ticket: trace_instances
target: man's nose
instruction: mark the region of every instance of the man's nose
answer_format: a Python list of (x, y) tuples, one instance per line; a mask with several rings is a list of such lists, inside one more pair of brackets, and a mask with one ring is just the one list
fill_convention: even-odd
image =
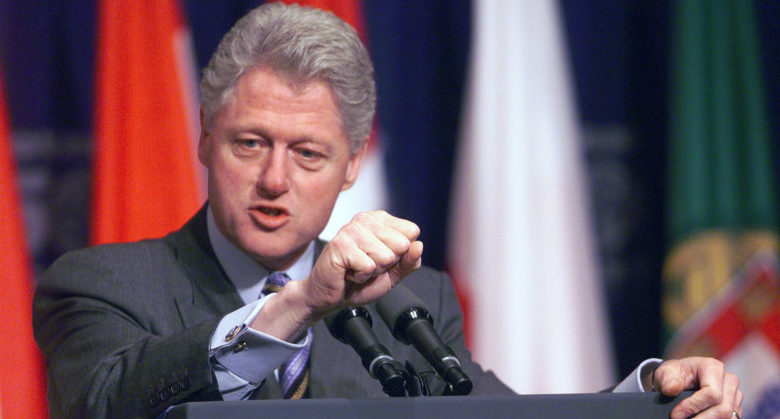
[(271, 151), (267, 156), (264, 162), (263, 171), (259, 180), (259, 188), (266, 194), (272, 196), (278, 196), (288, 191), (290, 183), (289, 176), (289, 160), (285, 149), (281, 147), (273, 147)]

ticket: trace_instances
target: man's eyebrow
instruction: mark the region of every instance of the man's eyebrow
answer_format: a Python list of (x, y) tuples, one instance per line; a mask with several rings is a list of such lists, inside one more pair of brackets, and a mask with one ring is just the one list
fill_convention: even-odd
[(319, 146), (323, 148), (329, 152), (333, 150), (333, 146), (325, 141), (319, 141), (311, 137), (306, 136), (302, 137), (299, 137), (289, 143), (292, 145), (311, 144)]
[(264, 128), (253, 124), (243, 123), (239, 121), (235, 123), (228, 126), (226, 131), (228, 132), (229, 136), (236, 136), (245, 133), (250, 133), (265, 138), (272, 138)]

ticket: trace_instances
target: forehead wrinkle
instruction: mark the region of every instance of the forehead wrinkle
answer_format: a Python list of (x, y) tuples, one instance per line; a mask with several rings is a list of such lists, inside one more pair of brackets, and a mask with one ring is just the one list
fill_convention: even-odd
[[(305, 95), (309, 91), (316, 86), (321, 86), (325, 88), (332, 103), (337, 112), (337, 121), (346, 138), (349, 140), (344, 123), (344, 116), (342, 108), (342, 104), (333, 88), (324, 77), (300, 75), (281, 70), (276, 69), (269, 65), (259, 65), (250, 69), (241, 76), (236, 82), (236, 86), (246, 74), (257, 72), (264, 72), (271, 75), (279, 80), (297, 96)], [(259, 80), (254, 81), (259, 82)]]
[[(305, 99), (299, 103), (297, 99), (316, 89), (320, 89), (325, 93), (330, 106), (327, 118), (337, 126), (341, 136), (348, 142), (335, 94), (326, 82), (315, 79), (301, 79), (263, 68), (259, 68), (244, 74), (235, 87), (233, 94), (220, 113), (230, 121), (228, 128), (234, 135), (243, 132), (255, 133), (265, 138), (272, 139), (273, 128), (287, 115), (301, 120), (295, 121), (301, 125), (316, 124), (321, 122), (325, 123), (320, 112), (325, 108), (321, 106), (312, 107), (310, 102)], [(313, 137), (311, 133), (302, 133), (302, 135), (292, 138), (289, 142), (301, 143), (307, 141), (328, 146), (327, 140)], [(255, 77), (259, 73), (265, 73), (266, 77)], [(291, 100), (289, 94), (294, 96)]]

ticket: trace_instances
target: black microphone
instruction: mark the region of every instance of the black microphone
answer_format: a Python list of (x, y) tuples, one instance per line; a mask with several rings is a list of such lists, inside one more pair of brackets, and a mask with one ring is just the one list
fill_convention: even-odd
[(468, 395), (472, 389), (472, 382), (460, 367), (460, 362), (451, 348), (444, 344), (433, 327), (433, 319), (420, 299), (411, 290), (399, 283), (388, 293), (376, 301), (376, 307), (381, 317), (391, 330), (395, 338), (405, 344), (412, 344), (434, 368), (437, 373), (448, 385), (451, 393), (457, 395)]
[(368, 311), (363, 307), (347, 307), (339, 311), (328, 314), (324, 320), (331, 334), (337, 339), (350, 345), (358, 354), (361, 358), (363, 365), (372, 377), (378, 379), (382, 385), (384, 392), (392, 397), (402, 397), (406, 395), (405, 388), (405, 379), (402, 373), (400, 364), (392, 357), (387, 349), (378, 340), (372, 329), (372, 320)]

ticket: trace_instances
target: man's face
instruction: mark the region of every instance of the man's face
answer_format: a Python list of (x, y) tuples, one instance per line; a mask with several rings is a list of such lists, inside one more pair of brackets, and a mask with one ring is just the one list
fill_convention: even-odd
[(325, 227), (339, 193), (349, 188), (355, 181), (365, 148), (350, 156), (349, 145), (333, 93), (324, 81), (316, 81), (304, 84), (292, 84), (288, 78), (268, 69), (260, 68), (244, 73), (237, 82), (232, 97), (214, 117), (211, 126), (202, 130), (198, 151), (199, 159), (208, 169), (209, 202), (220, 230), (227, 238), (268, 269), (281, 270), (290, 266)]

